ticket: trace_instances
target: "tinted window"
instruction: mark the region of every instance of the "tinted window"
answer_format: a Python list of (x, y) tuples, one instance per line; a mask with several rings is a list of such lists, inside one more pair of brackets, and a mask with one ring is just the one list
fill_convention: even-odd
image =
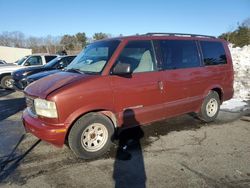
[(196, 42), (195, 41), (177, 40), (161, 40), (163, 41), (159, 41), (162, 54), (163, 64), (163, 69), (174, 69), (183, 68), (196, 67), (200, 66), (200, 63), (197, 49)]
[(63, 57), (58, 57), (56, 58), (55, 58), (45, 65), (43, 65), (47, 68), (55, 67), (53, 68), (55, 68), (58, 63), (58, 60), (59, 62), (62, 58)]
[(226, 57), (224, 48), (221, 42), (220, 42), (202, 41), (200, 42), (203, 55), (203, 60), (205, 65), (211, 65), (226, 64)]
[(52, 60), (58, 56), (45, 56), (46, 63)]
[(22, 65), (24, 61), (29, 57), (27, 56), (26, 56), (21, 59), (17, 61), (18, 66), (19, 65)]
[(152, 46), (151, 41), (132, 41), (127, 44), (121, 53), (117, 61), (117, 63), (123, 63), (130, 64), (131, 66), (132, 72), (145, 72), (154, 71), (155, 69), (155, 64)]
[(55, 62), (52, 66), (55, 68), (63, 68), (67, 66), (69, 66), (67, 65), (71, 63), (71, 61), (76, 57), (74, 56), (69, 56), (67, 57), (57, 58), (50, 62), (56, 61)]
[(37, 65), (42, 65), (42, 60), (40, 56), (32, 56), (27, 60), (27, 64), (28, 62), (30, 66)]
[(65, 62), (67, 65), (71, 63), (76, 56), (70, 56), (65, 58)]

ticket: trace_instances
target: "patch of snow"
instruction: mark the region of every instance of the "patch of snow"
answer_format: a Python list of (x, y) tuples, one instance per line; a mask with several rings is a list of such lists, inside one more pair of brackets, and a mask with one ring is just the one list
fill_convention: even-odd
[(248, 103), (245, 102), (241, 99), (237, 99), (233, 98), (233, 99), (223, 102), (223, 103), (220, 107), (221, 110), (225, 111), (236, 112), (243, 111), (248, 107)]
[(233, 44), (229, 44), (229, 48), (231, 53), (233, 63), (234, 71), (234, 98), (238, 98), (248, 100), (250, 100), (250, 45), (245, 46), (241, 48), (239, 47), (233, 48)]

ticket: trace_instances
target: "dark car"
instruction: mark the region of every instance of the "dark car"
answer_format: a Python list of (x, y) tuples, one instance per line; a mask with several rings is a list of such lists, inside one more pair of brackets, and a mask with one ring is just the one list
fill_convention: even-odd
[(27, 77), (34, 74), (44, 71), (48, 71), (57, 69), (62, 69), (68, 65), (76, 56), (61, 56), (52, 60), (48, 63), (47, 64), (42, 66), (28, 67), (20, 69), (17, 70), (12, 73), (12, 77), (14, 81), (14, 87), (19, 90), (23, 90), (27, 85)]
[(54, 74), (61, 71), (62, 70), (56, 69), (55, 70), (45, 71), (34, 74), (31, 74), (33, 75), (27, 77), (27, 85), (28, 85), (33, 82), (49, 75)]

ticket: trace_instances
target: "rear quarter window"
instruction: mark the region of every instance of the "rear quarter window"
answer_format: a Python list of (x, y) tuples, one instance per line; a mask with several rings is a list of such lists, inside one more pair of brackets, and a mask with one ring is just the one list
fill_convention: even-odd
[(45, 56), (46, 63), (47, 63), (57, 57), (58, 56)]
[(207, 41), (200, 41), (201, 48), (203, 56), (203, 61), (205, 66), (217, 65), (221, 64), (225, 64), (227, 63), (225, 51), (222, 43), (221, 42)]

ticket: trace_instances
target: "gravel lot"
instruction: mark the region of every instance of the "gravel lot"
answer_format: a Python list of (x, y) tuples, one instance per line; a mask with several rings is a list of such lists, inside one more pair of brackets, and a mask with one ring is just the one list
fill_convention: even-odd
[[(190, 115), (186, 115), (153, 124), (146, 127), (131, 129), (124, 132), (125, 138), (129, 138), (126, 151), (122, 151), (118, 149), (119, 142), (117, 141), (108, 154), (99, 159), (86, 161), (75, 158), (67, 147), (60, 149), (44, 142), (37, 142), (37, 139), (29, 133), (22, 137), (25, 133), (20, 119), (22, 111), (25, 107), (25, 101), (22, 93), (6, 91), (0, 90), (0, 187), (17, 187), (21, 186), (30, 187), (128, 187), (218, 187), (250, 187), (250, 121), (243, 120), (242, 116), (250, 112), (242, 112), (233, 113), (221, 111), (218, 118), (214, 123), (206, 124), (202, 123)], [(19, 140), (20, 142), (18, 148), (14, 150)]]

